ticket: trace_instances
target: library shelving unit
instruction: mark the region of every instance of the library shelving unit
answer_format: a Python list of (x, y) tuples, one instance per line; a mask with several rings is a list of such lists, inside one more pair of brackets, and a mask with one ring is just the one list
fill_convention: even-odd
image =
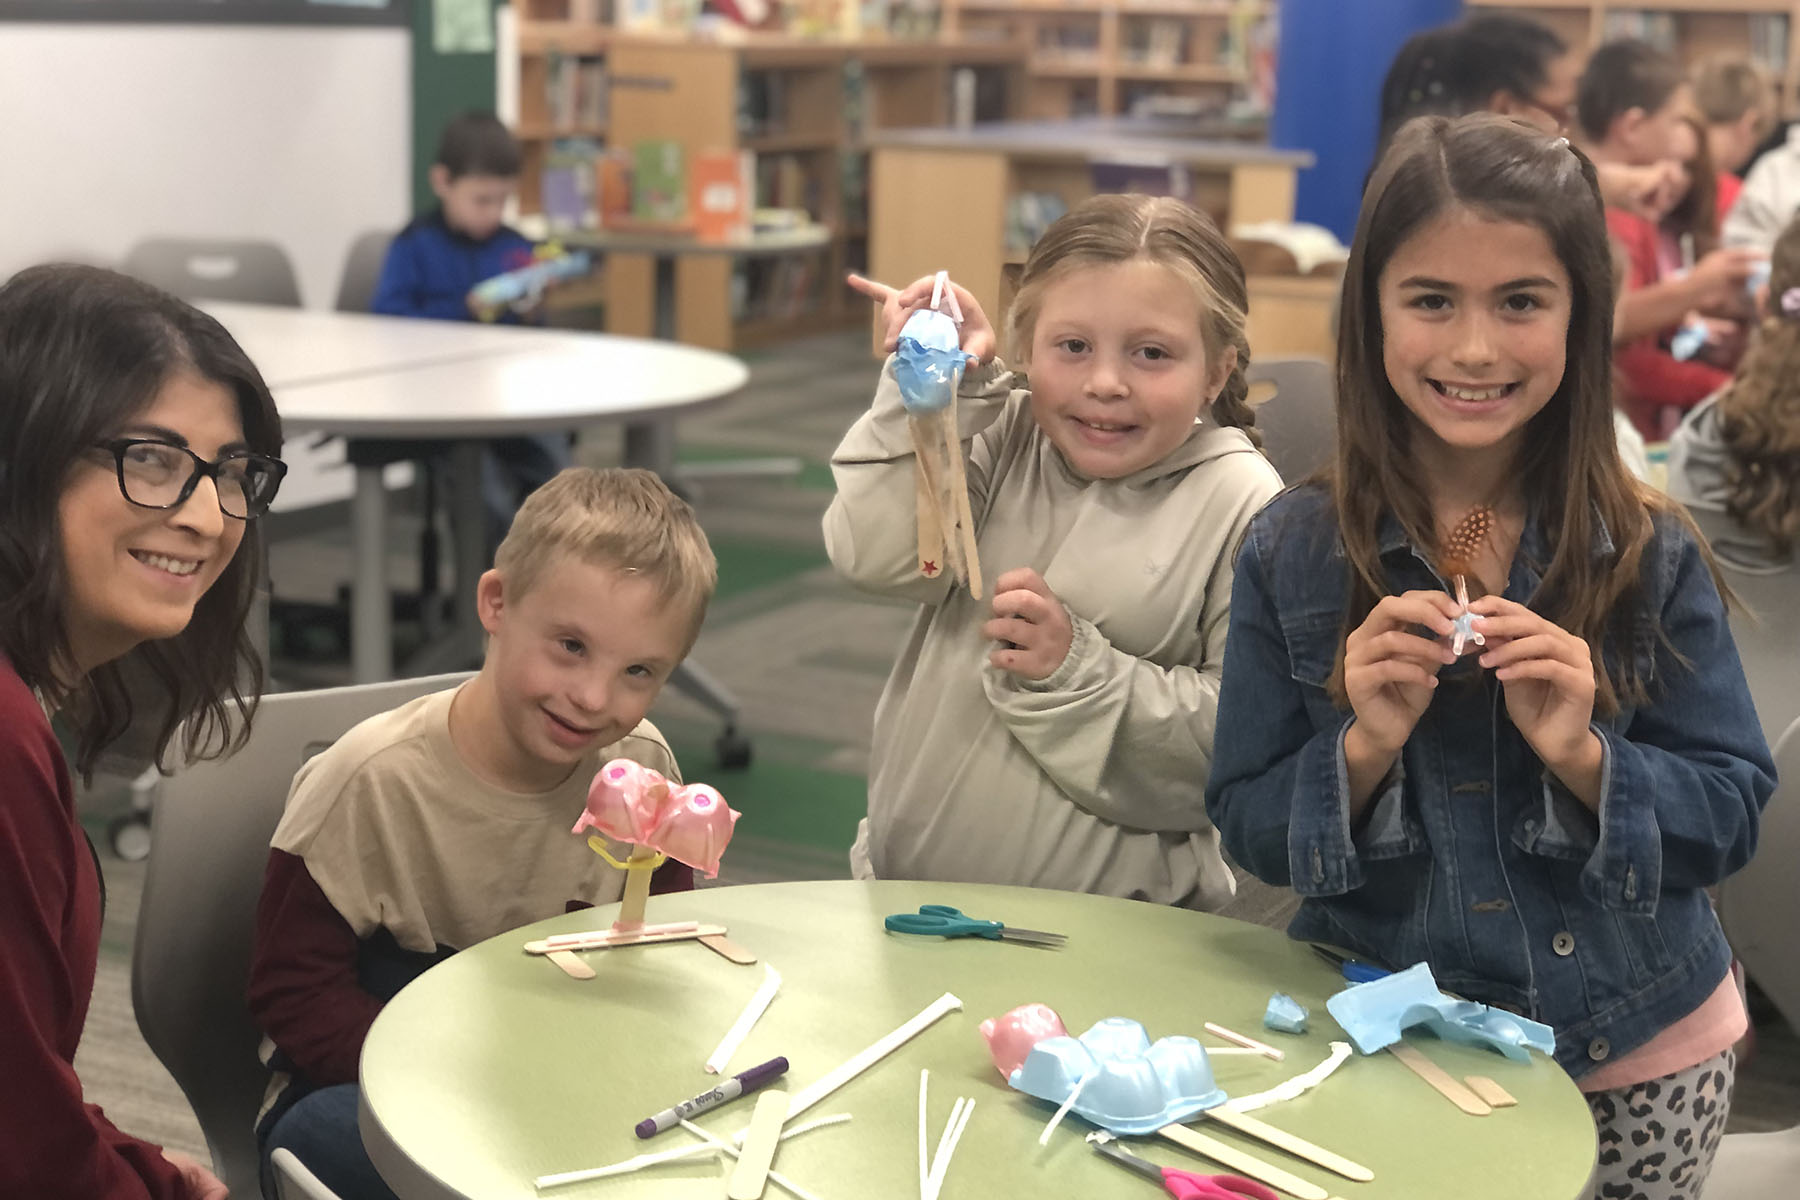
[[(675, 326), (679, 340), (702, 347), (739, 350), (865, 319), (868, 305), (841, 285), (843, 273), (868, 267), (868, 137), (884, 128), (948, 125), (961, 100), (980, 119), (1010, 118), (1023, 91), (1024, 47), (1020, 42), (886, 39), (836, 41), (753, 34), (729, 41), (622, 31), (569, 17), (566, 0), (524, 0), (519, 27), (519, 128), (528, 153), (520, 210), (532, 213), (540, 203), (533, 176), (561, 138), (590, 138), (624, 150), (654, 140), (680, 143), (689, 162), (698, 154), (750, 150), (756, 155), (756, 207), (802, 209), (831, 234), (818, 249), (755, 258), (713, 254), (681, 256), (675, 270)], [(647, 336), (654, 326), (655, 263), (650, 255), (610, 252), (605, 266), (606, 328), (612, 332)], [(570, 125), (550, 120), (558, 95), (550, 76), (570, 60), (605, 62), (604, 122)]]
[(1209, 109), (1221, 109), (1242, 90), (1247, 78), (1247, 33), (1251, 24), (1274, 11), (1274, 0), (942, 0), (945, 31), (961, 37), (1005, 37), (1023, 40), (1030, 48), (1024, 115), (1037, 119), (1126, 114), (1138, 99), (1149, 95), (1182, 97)]
[(1622, 36), (1639, 36), (1665, 46), (1690, 67), (1716, 55), (1746, 58), (1761, 65), (1776, 84), (1783, 109), (1791, 114), (1800, 109), (1800, 0), (1500, 0), (1471, 0), (1470, 10), (1514, 10), (1554, 29), (1578, 54), (1585, 54), (1603, 41)]

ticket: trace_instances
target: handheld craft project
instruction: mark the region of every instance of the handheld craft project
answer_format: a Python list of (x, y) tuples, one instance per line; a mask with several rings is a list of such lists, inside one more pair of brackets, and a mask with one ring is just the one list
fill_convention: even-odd
[(559, 282), (588, 275), (592, 267), (592, 256), (582, 251), (564, 253), (552, 243), (538, 249), (537, 255), (531, 263), (479, 282), (468, 294), (468, 307), (482, 322), (494, 322), (507, 309), (528, 310), (538, 303), (546, 289)]
[(1440, 570), (1451, 579), (1459, 611), (1453, 622), (1451, 652), (1460, 657), (1469, 649), (1485, 646), (1485, 636), (1474, 628), (1475, 615), (1469, 611), (1470, 600), (1467, 578), (1474, 574), (1473, 565), (1475, 558), (1492, 533), (1495, 517), (1493, 510), (1485, 505), (1472, 509), (1447, 537), (1440, 556)]
[(1349, 1035), (1360, 1054), (1370, 1054), (1399, 1042), (1404, 1030), (1421, 1024), (1445, 1040), (1487, 1047), (1517, 1061), (1529, 1061), (1531, 1048), (1552, 1056), (1555, 1048), (1554, 1031), (1549, 1026), (1512, 1013), (1441, 993), (1427, 964), (1419, 963), (1403, 971), (1344, 989), (1328, 999), (1327, 1009)]
[[(647, 926), (644, 919), (652, 872), (671, 857), (713, 878), (739, 816), (713, 787), (700, 783), (674, 787), (662, 774), (628, 759), (616, 759), (604, 764), (591, 785), (586, 807), (571, 831), (578, 835), (590, 828), (602, 835), (588, 837), (589, 848), (627, 876), (618, 919), (610, 929), (560, 935), (525, 944), (528, 953), (547, 955), (564, 971), (578, 978), (592, 978), (593, 970), (573, 957), (572, 952), (695, 938), (733, 962), (755, 961), (723, 939), (726, 927), (688, 922)], [(606, 839), (632, 846), (624, 860), (613, 855)]]
[(957, 582), (968, 586), (973, 597), (982, 598), (981, 574), (957, 417), (956, 394), (966, 357), (961, 348), (961, 313), (946, 273), (939, 271), (931, 308), (914, 313), (898, 335), (895, 359), (895, 375), (907, 415), (915, 453), (917, 538), (920, 574), (936, 579), (948, 565)]

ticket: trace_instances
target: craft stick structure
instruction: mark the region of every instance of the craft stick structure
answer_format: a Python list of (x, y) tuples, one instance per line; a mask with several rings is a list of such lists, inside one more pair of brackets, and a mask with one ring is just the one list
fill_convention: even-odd
[(957, 414), (956, 393), (966, 359), (961, 347), (961, 313), (945, 272), (938, 272), (931, 308), (914, 313), (897, 338), (895, 373), (907, 415), (915, 456), (915, 500), (920, 573), (934, 579), (948, 566), (954, 578), (978, 599), (982, 596), (981, 573)]
[[(702, 782), (676, 787), (656, 771), (624, 758), (605, 763), (591, 785), (585, 810), (571, 830), (577, 835), (594, 828), (600, 835), (588, 837), (589, 848), (627, 875), (619, 916), (610, 929), (558, 935), (525, 944), (526, 952), (547, 956), (573, 978), (593, 978), (593, 969), (573, 957), (573, 952), (681, 940), (697, 940), (733, 962), (754, 962), (754, 958), (724, 939), (725, 926), (686, 922), (651, 925), (644, 920), (652, 872), (671, 857), (713, 878), (739, 816), (717, 791)], [(613, 854), (606, 839), (631, 845), (623, 862)]]

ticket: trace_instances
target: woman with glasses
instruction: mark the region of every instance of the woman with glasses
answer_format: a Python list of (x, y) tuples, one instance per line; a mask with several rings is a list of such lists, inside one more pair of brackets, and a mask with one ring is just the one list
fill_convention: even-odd
[[(262, 682), (260, 659), (245, 632), (262, 556), (258, 524), (284, 474), (278, 415), (257, 369), (218, 322), (167, 294), (112, 272), (75, 265), (26, 269), (0, 287), (0, 1079), (0, 1196), (218, 1200), (225, 1187), (199, 1163), (122, 1134), (84, 1096), (72, 1065), (94, 982), (103, 901), (97, 859), (77, 822), (69, 770), (90, 775), (97, 757), (135, 719), (148, 719), (165, 751), (180, 728), (179, 755), (189, 760), (225, 754), (243, 742)], [(52, 717), (61, 722), (70, 762), (52, 732)]]

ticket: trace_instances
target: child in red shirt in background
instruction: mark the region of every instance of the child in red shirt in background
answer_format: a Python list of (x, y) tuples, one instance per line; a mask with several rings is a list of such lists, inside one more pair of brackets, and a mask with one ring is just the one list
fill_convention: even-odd
[(1626, 412), (1646, 438), (1662, 440), (1688, 409), (1724, 384), (1742, 335), (1726, 324), (1709, 325), (1708, 361), (1677, 361), (1667, 343), (1692, 313), (1734, 322), (1746, 311), (1746, 284), (1761, 256), (1751, 251), (1718, 249), (1716, 186), (1703, 132), (1688, 117), (1692, 92), (1678, 62), (1646, 42), (1626, 39), (1605, 44), (1593, 54), (1579, 87), (1577, 105), (1585, 149), (1596, 161), (1643, 165), (1670, 158), (1688, 164), (1685, 188), (1664, 198), (1660, 218), (1652, 219), (1609, 207), (1606, 216), (1609, 232), (1624, 247), (1630, 266), (1626, 295), (1619, 306), (1614, 333), (1616, 363), (1623, 381)]

